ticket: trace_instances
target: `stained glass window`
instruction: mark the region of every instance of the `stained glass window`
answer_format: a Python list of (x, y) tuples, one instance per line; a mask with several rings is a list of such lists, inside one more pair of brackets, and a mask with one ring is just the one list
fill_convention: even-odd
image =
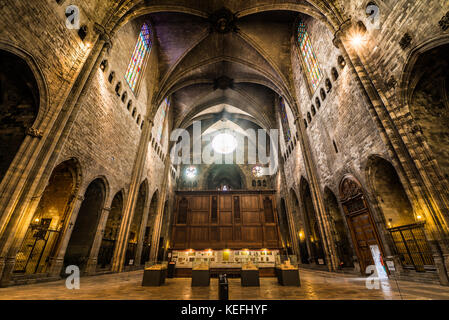
[(125, 76), (126, 80), (133, 92), (135, 92), (140, 75), (141, 77), (142, 70), (145, 64), (146, 57), (151, 52), (152, 44), (151, 35), (151, 31), (148, 25), (145, 23), (142, 27), (137, 43), (130, 62)]
[(318, 87), (323, 75), (319, 65), (314, 51), (312, 47), (309, 35), (306, 26), (301, 20), (298, 25), (298, 43), (299, 47), (304, 63), (306, 74), (313, 91), (315, 91)]
[(286, 107), (284, 100), (281, 96), (280, 98), (280, 112), (281, 116), (282, 124), (285, 140), (286, 142), (290, 142), (291, 138), (291, 132), (289, 123), (288, 118)]
[(261, 177), (262, 175), (262, 167), (258, 166), (254, 166), (256, 167), (253, 167), (252, 172), (255, 177)]

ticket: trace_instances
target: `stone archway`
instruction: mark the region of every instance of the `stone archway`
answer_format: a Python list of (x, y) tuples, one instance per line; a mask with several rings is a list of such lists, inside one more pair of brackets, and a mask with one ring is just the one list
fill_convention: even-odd
[(140, 264), (143, 265), (150, 260), (151, 244), (154, 230), (154, 226), (155, 220), (157, 216), (157, 209), (159, 197), (158, 191), (155, 191), (153, 195), (150, 203), (148, 215), (143, 239), (142, 251), (141, 260)]
[(336, 248), (339, 261), (339, 265), (341, 268), (348, 267), (353, 267), (353, 254), (351, 245), (349, 241), (349, 235), (344, 221), (344, 217), (341, 213), (339, 206), (338, 201), (334, 193), (330, 189), (326, 187), (324, 191), (324, 202), (329, 219), (331, 223), (331, 231), (333, 234), (335, 241)]
[(36, 79), (32, 71), (26, 61), (15, 55), (6, 51), (0, 50), (0, 182), (2, 181), (25, 138), (29, 129), (32, 127), (38, 115), (40, 100), (40, 93)]
[(106, 185), (102, 179), (98, 178), (91, 182), (87, 188), (85, 193), (83, 202), (80, 208), (66, 252), (64, 260), (64, 265), (77, 265), (81, 270), (85, 270), (89, 257), (103, 208), (106, 194)]
[(378, 208), (381, 213), (385, 227), (391, 236), (396, 253), (403, 267), (409, 268), (413, 267), (416, 271), (435, 270), (433, 255), (426, 237), (424, 229), (424, 214), (419, 212), (414, 211), (405, 190), (395, 169), (391, 163), (381, 157), (375, 156), (371, 156), (369, 160), (368, 168), (368, 174)]
[(320, 231), (319, 221), (313, 204), (312, 196), (310, 188), (309, 183), (303, 178), (301, 182), (301, 198), (303, 205), (304, 219), (307, 231), (306, 236), (308, 237), (308, 241), (310, 245), (310, 262), (323, 265), (327, 263), (324, 250), (323, 237)]
[(449, 44), (444, 44), (421, 53), (416, 59), (412, 69), (408, 73), (409, 78), (407, 88), (405, 88), (410, 111), (415, 121), (418, 125), (417, 130), (424, 135), (427, 143), (433, 154), (444, 177), (449, 181), (449, 58), (447, 53), (449, 50)]
[[(368, 174), (377, 203), (383, 216), (386, 228), (396, 227), (411, 224), (417, 222), (412, 206), (396, 171), (392, 164), (386, 160), (377, 156), (371, 156), (368, 168)], [(422, 217), (418, 215), (420, 219)]]
[(119, 191), (114, 197), (112, 201), (110, 210), (104, 231), (102, 240), (98, 256), (98, 262), (97, 266), (101, 269), (110, 269), (112, 266), (112, 261), (121, 225), (122, 220), (122, 216), (123, 206), (124, 200), (123, 191)]
[(133, 260), (135, 266), (139, 264), (142, 248), (143, 228), (142, 224), (147, 208), (148, 186), (145, 180), (140, 186), (135, 209), (132, 221), (129, 232), (128, 245), (125, 257), (125, 265), (129, 265), (129, 261)]
[(280, 203), (280, 211), (278, 215), (279, 225), (283, 246), (286, 250), (289, 255), (293, 254), (292, 247), (292, 243), (291, 239), (289, 221), (288, 222), (287, 208), (286, 203), (284, 198), (281, 198)]
[(296, 228), (295, 232), (297, 232), (298, 246), (300, 255), (301, 263), (305, 264), (309, 264), (309, 250), (307, 242), (305, 227), (303, 221), (301, 217), (301, 211), (299, 202), (295, 192), (292, 188), (290, 191), (290, 195), (292, 202), (293, 210), (292, 215), (295, 222)]
[(16, 256), (16, 261), (14, 271), (16, 273), (35, 274), (48, 272), (52, 258), (56, 257), (60, 248), (61, 243), (64, 237), (64, 232), (73, 208), (73, 204), (77, 193), (79, 181), (78, 177), (79, 173), (78, 163), (74, 160), (68, 160), (55, 167), (34, 214), (22, 244)]
[(171, 219), (169, 209), (169, 202), (170, 201), (166, 200), (164, 205), (162, 222), (161, 227), (160, 238), (159, 242), (158, 255), (158, 261), (162, 261), (166, 259), (167, 251), (169, 242), (170, 230), (170, 221)]

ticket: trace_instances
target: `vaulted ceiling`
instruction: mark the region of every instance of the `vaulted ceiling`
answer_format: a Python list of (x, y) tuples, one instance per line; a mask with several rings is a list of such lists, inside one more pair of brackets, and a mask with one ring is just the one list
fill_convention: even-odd
[(291, 68), (291, 54), (295, 22), (300, 15), (302, 19), (318, 19), (332, 27), (328, 21), (339, 20), (332, 13), (332, 6), (324, 1), (247, 0), (243, 1), (222, 0), (182, 1), (153, 0), (151, 1), (128, 1), (128, 10), (114, 23), (118, 26), (138, 17), (143, 17), (152, 23), (156, 39), (155, 44), (159, 62), (159, 90), (154, 102), (156, 104), (167, 96), (171, 96), (175, 122), (175, 127), (188, 127), (195, 115), (211, 107), (224, 104), (230, 105), (240, 109), (252, 116), (259, 125), (265, 128), (276, 127), (274, 108), (276, 96), (281, 95), (291, 102), (294, 89)]

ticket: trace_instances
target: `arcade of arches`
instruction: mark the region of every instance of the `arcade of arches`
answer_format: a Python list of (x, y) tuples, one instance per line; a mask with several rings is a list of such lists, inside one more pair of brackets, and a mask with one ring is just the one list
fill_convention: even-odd
[[(380, 264), (387, 277), (449, 286), (449, 5), (445, 0), (436, 2), (399, 0), (369, 1), (354, 0), (206, 1), (142, 1), (76, 1), (76, 20), (67, 19), (65, 1), (17, 0), (1, 6), (0, 37), (0, 287), (61, 279), (67, 266), (78, 265), (82, 276), (139, 271), (151, 262), (176, 260), (179, 278), (190, 273), (185, 253), (213, 251), (228, 265), (238, 262), (238, 251), (268, 252), (279, 257), (287, 256), (308, 272), (327, 272), (365, 276), (370, 266)], [(375, 26), (366, 6), (378, 6), (380, 26)], [(262, 255), (258, 263), (266, 262), (265, 276), (274, 273), (274, 262)], [(71, 28), (79, 20), (81, 29)], [(403, 25), (397, 21), (414, 21)]]

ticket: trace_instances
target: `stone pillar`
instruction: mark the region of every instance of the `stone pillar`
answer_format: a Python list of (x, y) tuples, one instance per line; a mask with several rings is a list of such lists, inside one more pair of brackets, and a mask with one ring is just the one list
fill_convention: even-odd
[[(338, 261), (334, 242), (331, 233), (324, 204), (324, 201), (320, 186), (316, 168), (312, 156), (310, 145), (307, 134), (303, 125), (302, 120), (297, 114), (295, 121), (296, 128), (299, 136), (298, 141), (301, 147), (304, 163), (305, 170), (309, 179), (309, 184), (313, 202), (322, 238), (326, 258), (329, 271), (336, 271), (338, 268)], [(300, 110), (297, 107), (296, 110)]]
[(123, 212), (123, 216), (114, 254), (112, 265), (112, 270), (115, 272), (121, 272), (124, 268), (124, 262), (128, 241), (130, 225), (131, 225), (134, 213), (142, 176), (148, 151), (148, 146), (150, 142), (151, 132), (153, 125), (153, 121), (150, 114), (159, 107), (153, 106), (149, 116), (145, 121), (142, 134), (140, 140), (132, 175), (128, 196), (126, 200)]
[(93, 243), (90, 251), (89, 256), (86, 267), (84, 271), (86, 275), (92, 275), (96, 273), (97, 266), (98, 262), (98, 256), (100, 249), (105, 230), (106, 225), (111, 209), (112, 208), (103, 208), (99, 221)]
[(75, 224), (81, 205), (84, 200), (84, 196), (78, 196), (75, 201), (70, 218), (64, 229), (65, 230), (61, 230), (63, 239), (60, 241), (59, 248), (55, 256), (50, 258), (49, 268), (48, 272), (50, 277), (55, 277), (60, 275), (62, 270), (66, 250), (72, 234), (73, 228)]
[(139, 228), (140, 232), (139, 231), (136, 253), (134, 266), (139, 266), (141, 261), (143, 245), (143, 241), (145, 234), (145, 230), (147, 225), (149, 213), (150, 201), (152, 200), (148, 199), (148, 198), (148, 194), (147, 197), (143, 211), (143, 214), (140, 229)]
[(167, 155), (165, 162), (164, 177), (157, 209), (157, 216), (156, 216), (153, 230), (151, 247), (150, 254), (150, 261), (156, 261), (157, 259), (159, 246), (160, 234), (162, 227), (162, 225), (164, 214), (165, 203), (167, 195), (167, 189), (169, 176), (170, 164), (171, 159)]

